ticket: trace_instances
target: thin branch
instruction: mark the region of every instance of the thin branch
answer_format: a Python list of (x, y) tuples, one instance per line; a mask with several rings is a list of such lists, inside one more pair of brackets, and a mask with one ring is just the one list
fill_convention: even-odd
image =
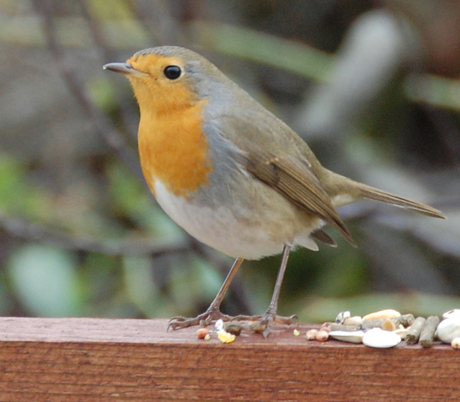
[[(101, 65), (108, 62), (117, 61), (116, 57), (107, 42), (100, 24), (93, 16), (88, 8), (86, 0), (77, 0), (83, 17), (91, 32), (93, 41), (95, 45), (95, 49), (103, 63)], [(128, 99), (128, 98), (119, 96), (118, 90), (116, 93), (118, 105), (117, 111), (121, 117), (121, 121), (123, 124), (123, 128), (132, 132), (137, 131), (137, 126), (138, 112), (136, 115), (136, 122), (129, 118), (134, 115), (134, 109), (132, 101), (132, 97)], [(115, 85), (115, 81), (121, 77), (116, 77), (115, 74), (107, 74), (109, 80)]]
[(192, 244), (188, 241), (178, 241), (159, 244), (158, 242), (154, 243), (151, 239), (133, 240), (101, 240), (88, 237), (74, 236), (41, 225), (28, 222), (18, 218), (13, 218), (0, 214), (0, 227), (8, 233), (13, 236), (27, 240), (38, 241), (42, 241), (62, 248), (79, 251), (100, 253), (114, 256), (131, 255), (149, 255), (153, 257), (165, 254), (174, 253), (182, 253), (192, 251)]
[(126, 165), (137, 178), (145, 185), (145, 183), (139, 165), (137, 156), (134, 153), (126, 144), (123, 138), (107, 119), (93, 103), (85, 91), (85, 86), (77, 77), (73, 69), (66, 63), (62, 49), (57, 40), (55, 27), (52, 13), (52, 9), (48, 1), (33, 0), (33, 4), (37, 11), (42, 17), (44, 33), (47, 39), (48, 47), (54, 57), (55, 62), (62, 76), (67, 87), (82, 109), (86, 114), (94, 125), (95, 129)]

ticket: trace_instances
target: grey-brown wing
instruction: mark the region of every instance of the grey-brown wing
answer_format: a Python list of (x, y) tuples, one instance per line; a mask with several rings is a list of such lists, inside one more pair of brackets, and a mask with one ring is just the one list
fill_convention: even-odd
[(290, 156), (278, 156), (256, 145), (249, 142), (244, 141), (238, 144), (245, 153), (245, 166), (248, 171), (257, 178), (273, 188), (299, 207), (319, 217), (333, 226), (338, 229), (349, 242), (354, 245), (354, 243), (349, 232), (331, 202), (330, 197), (323, 188), (319, 180), (307, 162), (303, 161), (299, 158)]

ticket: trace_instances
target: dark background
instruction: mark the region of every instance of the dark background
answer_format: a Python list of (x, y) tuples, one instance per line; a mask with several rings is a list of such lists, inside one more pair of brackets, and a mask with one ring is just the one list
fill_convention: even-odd
[[(202, 53), (267, 107), (303, 135), (326, 167), (367, 183), (432, 205), (444, 211), (448, 221), (437, 220), (377, 203), (362, 202), (339, 209), (360, 248), (352, 249), (332, 228), (327, 231), (340, 243), (336, 250), (323, 245), (318, 253), (302, 250), (292, 254), (281, 297), (280, 314), (297, 313), (303, 321), (331, 320), (342, 309), (359, 315), (386, 307), (416, 314), (437, 314), (460, 305), (460, 216), (459, 211), (460, 111), (460, 6), (458, 1), (271, 0), (93, 1), (2, 0), (0, 10), (0, 314), (22, 316), (168, 317), (175, 315), (194, 315), (205, 309), (217, 291), (232, 260), (192, 240), (165, 216), (147, 190), (139, 170), (136, 143), (138, 110), (127, 79), (101, 69), (106, 62), (123, 61), (142, 48), (168, 44), (181, 45)], [(280, 259), (276, 257), (245, 263), (222, 309), (229, 313), (262, 313), (268, 304)]]

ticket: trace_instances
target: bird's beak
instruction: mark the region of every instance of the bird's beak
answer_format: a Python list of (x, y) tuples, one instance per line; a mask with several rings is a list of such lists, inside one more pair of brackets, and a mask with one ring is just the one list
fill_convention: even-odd
[(116, 62), (112, 63), (104, 64), (103, 69), (106, 70), (110, 70), (115, 72), (124, 74), (128, 76), (138, 76), (138, 77), (147, 75), (146, 74), (146, 73), (140, 71), (133, 68), (131, 64), (127, 63), (123, 63)]

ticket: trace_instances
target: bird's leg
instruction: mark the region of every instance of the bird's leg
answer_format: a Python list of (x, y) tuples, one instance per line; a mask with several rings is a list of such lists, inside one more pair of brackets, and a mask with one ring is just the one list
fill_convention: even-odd
[(266, 338), (270, 332), (270, 326), (273, 321), (285, 324), (291, 324), (293, 320), (296, 316), (285, 317), (277, 316), (278, 302), (280, 292), (290, 253), (291, 247), (285, 244), (283, 251), (282, 258), (273, 293), (269, 306), (266, 312), (262, 315), (259, 318), (255, 323), (249, 325), (248, 329), (255, 332), (261, 332)]
[[(278, 316), (277, 314), (278, 301), (291, 247), (286, 245), (283, 250), (282, 258), (273, 293), (271, 301), (267, 310), (263, 315), (257, 316), (252, 316), (240, 315), (233, 318), (223, 326), (228, 331), (237, 334), (243, 330), (253, 332), (262, 333), (266, 338), (270, 331), (270, 326), (272, 322), (290, 325), (298, 316), (294, 315), (288, 317)], [(251, 323), (247, 323), (246, 321), (251, 321)]]
[(171, 318), (168, 325), (168, 330), (171, 329), (173, 330), (196, 325), (208, 326), (213, 320), (222, 319), (227, 322), (233, 318), (220, 312), (220, 306), (227, 291), (237, 272), (244, 260), (243, 258), (237, 258), (234, 263), (216, 296), (206, 311), (196, 317), (192, 318), (181, 317), (181, 316)]

